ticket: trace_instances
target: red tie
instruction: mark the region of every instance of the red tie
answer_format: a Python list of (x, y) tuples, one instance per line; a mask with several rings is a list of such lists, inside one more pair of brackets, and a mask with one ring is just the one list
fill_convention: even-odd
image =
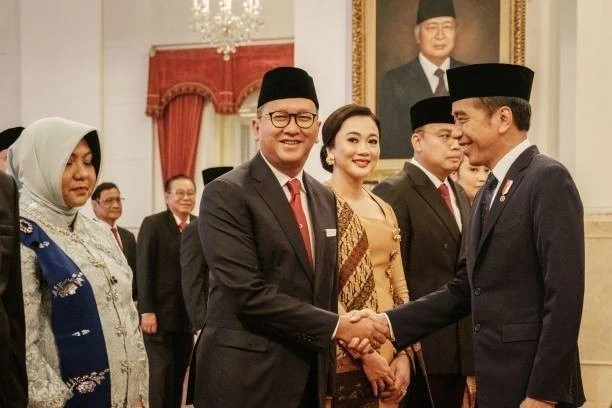
[(311, 265), (313, 264), (309, 229), (305, 214), (303, 210), (301, 199), (301, 182), (297, 179), (292, 179), (286, 183), (291, 195), (290, 205), (292, 209), (299, 227), (306, 250), (307, 251), (308, 259)]
[(180, 231), (180, 232), (184, 232), (183, 231), (186, 227), (188, 225), (186, 221), (181, 221), (179, 225), (178, 226), (178, 227)]
[(122, 246), (118, 233), (118, 229), (116, 227), (112, 227), (111, 230), (112, 233), (118, 244), (121, 249), (123, 249)]
[(454, 211), (451, 200), (449, 190), (447, 185), (443, 183), (438, 188), (438, 190), (440, 194), (444, 200), (452, 215), (454, 216)]

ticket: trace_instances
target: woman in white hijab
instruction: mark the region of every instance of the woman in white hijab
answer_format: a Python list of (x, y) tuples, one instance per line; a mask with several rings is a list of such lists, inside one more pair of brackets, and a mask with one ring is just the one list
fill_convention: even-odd
[(147, 407), (148, 383), (148, 364), (138, 323), (138, 315), (131, 297), (131, 273), (125, 258), (108, 231), (79, 213), (77, 208), (85, 204), (93, 190), (100, 168), (101, 154), (97, 131), (92, 127), (60, 118), (45, 118), (30, 124), (9, 151), (9, 168), (20, 187), (21, 237), (21, 254), (26, 325), (26, 359), (30, 407)]

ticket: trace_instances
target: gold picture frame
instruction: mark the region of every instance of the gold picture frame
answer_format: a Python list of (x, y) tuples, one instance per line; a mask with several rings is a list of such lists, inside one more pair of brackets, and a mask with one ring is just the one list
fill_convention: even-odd
[[(375, 110), (376, 106), (376, 87), (377, 81), (376, 60), (377, 54), (376, 45), (376, 22), (377, 0), (352, 0), (352, 99), (354, 103), (364, 104)], [(499, 0), (499, 5), (499, 61), (518, 64), (524, 64), (525, 52), (526, 0)], [(376, 182), (393, 174), (400, 170), (406, 158), (399, 159), (381, 159), (374, 173), (372, 182)], [(420, 0), (410, 0), (416, 2)]]

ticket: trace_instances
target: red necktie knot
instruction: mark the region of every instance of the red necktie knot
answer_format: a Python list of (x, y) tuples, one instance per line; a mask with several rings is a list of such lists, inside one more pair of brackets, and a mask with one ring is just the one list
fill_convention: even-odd
[(115, 227), (111, 227), (111, 231), (120, 248), (122, 249), (122, 246), (120, 238), (118, 233), (118, 229)]
[(179, 225), (178, 226), (181, 233), (187, 226), (188, 225), (186, 221), (181, 221)]

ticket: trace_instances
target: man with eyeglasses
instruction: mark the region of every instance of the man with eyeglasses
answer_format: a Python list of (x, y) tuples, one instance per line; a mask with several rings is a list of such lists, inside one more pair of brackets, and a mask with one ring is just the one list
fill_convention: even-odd
[(149, 360), (149, 408), (180, 408), (182, 396), (182, 385), (192, 348), (193, 340), (181, 287), (180, 249), (182, 231), (197, 218), (191, 214), (195, 205), (195, 182), (185, 174), (179, 174), (169, 178), (164, 185), (164, 194), (167, 210), (146, 217), (140, 227), (137, 245), (137, 266), (138, 308), (141, 315), (141, 325), (145, 346)]
[[(456, 264), (462, 244), (462, 228), (468, 224), (470, 205), (464, 190), (450, 179), (450, 174), (459, 166), (462, 155), (457, 139), (451, 136), (454, 121), (451, 112), (451, 99), (447, 96), (425, 99), (415, 104), (410, 111), (413, 130), (411, 139), (415, 157), (406, 163), (402, 171), (376, 186), (373, 191), (392, 206), (397, 216), (402, 238), (401, 242), (402, 260), (411, 299), (415, 300), (436, 290), (453, 278)], [(432, 398), (436, 407), (461, 408), (467, 376), (474, 375), (471, 348), (472, 328), (468, 317), (464, 319), (426, 337), (421, 341)], [(420, 399), (413, 395), (408, 396), (416, 400), (409, 401), (409, 407), (425, 407), (427, 399)]]
[(318, 103), (313, 80), (304, 70), (292, 67), (278, 67), (264, 74), (258, 102), (257, 118), (253, 120), (252, 127), (261, 150), (254, 158), (208, 184), (202, 196), (199, 223), (203, 249), (210, 271), (210, 285), (206, 323), (196, 348), (195, 408), (248, 407), (321, 408), (332, 391), (330, 380), (334, 374), (335, 339), (350, 342), (353, 338), (364, 339), (362, 351), (386, 338), (381, 325), (362, 320), (364, 326), (351, 326), (348, 316), (337, 316), (337, 270), (336, 208), (333, 193), (302, 169), (319, 134)]
[(136, 240), (134, 234), (128, 230), (117, 225), (117, 220), (122, 216), (123, 202), (124, 198), (120, 196), (120, 192), (116, 184), (111, 182), (103, 182), (98, 185), (94, 191), (91, 198), (92, 208), (95, 215), (95, 219), (108, 227), (111, 233), (124, 254), (129, 265), (133, 273), (132, 297), (136, 302), (137, 296), (136, 273)]

